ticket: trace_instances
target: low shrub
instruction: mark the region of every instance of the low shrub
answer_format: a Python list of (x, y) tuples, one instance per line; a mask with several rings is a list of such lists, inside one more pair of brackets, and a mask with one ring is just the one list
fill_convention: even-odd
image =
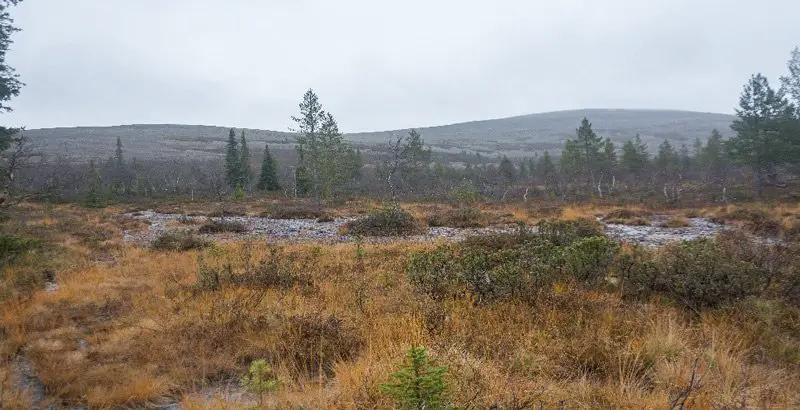
[(21, 254), (37, 248), (40, 246), (40, 242), (36, 240), (15, 235), (4, 235), (0, 235), (0, 262), (9, 260)]
[(447, 196), (449, 200), (457, 204), (471, 204), (477, 202), (480, 197), (480, 193), (471, 181), (465, 179), (455, 187), (448, 192)]
[(733, 302), (746, 297), (760, 294), (766, 285), (765, 280), (754, 264), (737, 258), (714, 240), (704, 238), (695, 240), (669, 244), (660, 250), (650, 252), (639, 249), (624, 256), (619, 263), (619, 273), (623, 291), (626, 296), (646, 298), (656, 293), (667, 297), (697, 313), (706, 308), (712, 308)]
[(310, 203), (293, 203), (291, 204), (280, 204), (272, 205), (265, 211), (260, 214), (261, 217), (265, 217), (273, 219), (312, 219), (320, 221), (328, 221), (333, 219), (324, 208)]
[(585, 283), (597, 283), (605, 278), (619, 251), (620, 247), (618, 243), (605, 237), (596, 236), (580, 239), (563, 250), (563, 268), (566, 273)]
[(487, 218), (480, 210), (473, 208), (458, 208), (456, 209), (435, 213), (427, 217), (428, 225), (434, 227), (472, 228), (486, 227), (488, 223)]
[(411, 235), (424, 234), (426, 230), (411, 214), (400, 208), (387, 208), (371, 214), (367, 216), (347, 223), (344, 228), (347, 234), (358, 236), (406, 236)]
[(469, 236), (460, 243), (466, 247), (473, 247), (498, 250), (527, 244), (540, 237), (533, 233), (527, 226), (520, 224), (516, 232), (509, 232)]
[(230, 233), (242, 233), (247, 232), (247, 229), (243, 223), (231, 220), (213, 220), (201, 226), (198, 230), (199, 233), (207, 234)]
[(580, 239), (595, 236), (605, 236), (603, 224), (596, 220), (591, 218), (578, 218), (574, 220), (558, 220), (542, 221), (537, 225), (539, 235), (544, 238), (557, 245), (568, 245)]
[(159, 251), (184, 251), (204, 248), (210, 245), (210, 242), (196, 235), (189, 231), (176, 231), (163, 233), (150, 244), (151, 249)]

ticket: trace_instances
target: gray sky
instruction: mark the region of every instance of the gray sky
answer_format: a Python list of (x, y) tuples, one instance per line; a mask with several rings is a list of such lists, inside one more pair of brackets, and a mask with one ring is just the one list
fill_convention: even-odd
[(776, 86), (792, 48), (800, 43), (800, 0), (480, 0), (408, 0), (391, 2), (372, 0), (27, 0), (11, 12), (23, 32), (17, 33), (9, 61), (27, 84), (2, 123), (37, 127), (147, 123), (184, 123), (286, 130), (306, 88), (315, 88), (324, 107), (335, 115), (342, 130), (348, 132), (443, 124), (557, 110), (584, 108), (665, 108), (732, 113), (742, 86), (752, 72), (764, 72)]

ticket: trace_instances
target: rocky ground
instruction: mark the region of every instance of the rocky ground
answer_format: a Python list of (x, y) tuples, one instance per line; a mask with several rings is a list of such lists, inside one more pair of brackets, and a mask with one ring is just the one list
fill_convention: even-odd
[[(242, 223), (248, 230), (244, 233), (229, 233), (207, 236), (212, 239), (246, 239), (261, 238), (276, 242), (312, 242), (331, 243), (356, 241), (355, 237), (340, 234), (340, 227), (354, 218), (341, 218), (328, 222), (320, 222), (310, 219), (274, 219), (252, 216), (225, 217), (225, 219)], [(704, 218), (691, 218), (689, 227), (673, 228), (660, 227), (660, 222), (666, 221), (666, 216), (655, 216), (650, 226), (633, 226), (614, 224), (606, 224), (606, 232), (610, 237), (623, 241), (649, 246), (661, 246), (669, 242), (713, 236), (727, 228)], [(179, 214), (166, 214), (148, 211), (125, 214), (125, 216), (147, 222), (150, 226), (144, 232), (126, 231), (123, 236), (126, 241), (141, 244), (147, 244), (165, 232), (181, 229), (195, 229), (209, 220), (220, 220), (203, 216), (186, 216)], [(508, 232), (513, 232), (517, 227), (496, 227), (463, 229), (443, 227), (431, 227), (427, 234), (406, 238), (415, 241), (461, 240), (469, 236)], [(393, 238), (370, 238), (374, 242), (387, 242)]]

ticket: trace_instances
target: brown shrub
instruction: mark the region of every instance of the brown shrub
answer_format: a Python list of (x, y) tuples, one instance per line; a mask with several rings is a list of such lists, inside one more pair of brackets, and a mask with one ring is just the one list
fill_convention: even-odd
[(292, 316), (287, 319), (285, 326), (280, 329), (279, 345), (277, 347), (277, 355), (282, 359), (288, 359), (292, 361), (298, 374), (311, 375), (325, 374), (330, 376), (333, 372), (333, 366), (337, 361), (346, 360), (357, 356), (364, 343), (362, 339), (351, 326), (347, 325), (340, 319), (336, 317), (316, 313)]
[(215, 220), (207, 223), (200, 227), (198, 230), (199, 233), (207, 234), (230, 233), (242, 233), (247, 232), (247, 228), (245, 227), (243, 223), (237, 221), (223, 220)]
[(487, 216), (477, 209), (473, 208), (459, 208), (457, 209), (449, 210), (432, 214), (428, 216), (427, 221), (429, 226), (438, 227), (469, 228), (487, 227)]
[(332, 218), (326, 210), (319, 206), (309, 203), (293, 203), (289, 204), (280, 204), (272, 205), (258, 216), (274, 219), (315, 219), (321, 222), (323, 221), (332, 220)]
[(427, 231), (411, 214), (404, 210), (399, 208), (387, 208), (362, 218), (347, 223), (344, 228), (347, 233), (351, 235), (370, 236), (404, 236), (422, 234)]

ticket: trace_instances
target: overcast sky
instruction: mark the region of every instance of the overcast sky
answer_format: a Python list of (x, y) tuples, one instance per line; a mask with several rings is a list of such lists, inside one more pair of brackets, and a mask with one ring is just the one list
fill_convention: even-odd
[(539, 112), (583, 108), (663, 108), (732, 113), (742, 86), (752, 72), (764, 72), (776, 86), (792, 48), (800, 43), (800, 0), (439, 0), (380, 1), (376, 0), (27, 0), (11, 11), (20, 29), (8, 60), (27, 84), (2, 123), (38, 127), (148, 123), (184, 123), (286, 130), (306, 88), (315, 88), (324, 107), (335, 115), (342, 130), (348, 132), (435, 125)]

